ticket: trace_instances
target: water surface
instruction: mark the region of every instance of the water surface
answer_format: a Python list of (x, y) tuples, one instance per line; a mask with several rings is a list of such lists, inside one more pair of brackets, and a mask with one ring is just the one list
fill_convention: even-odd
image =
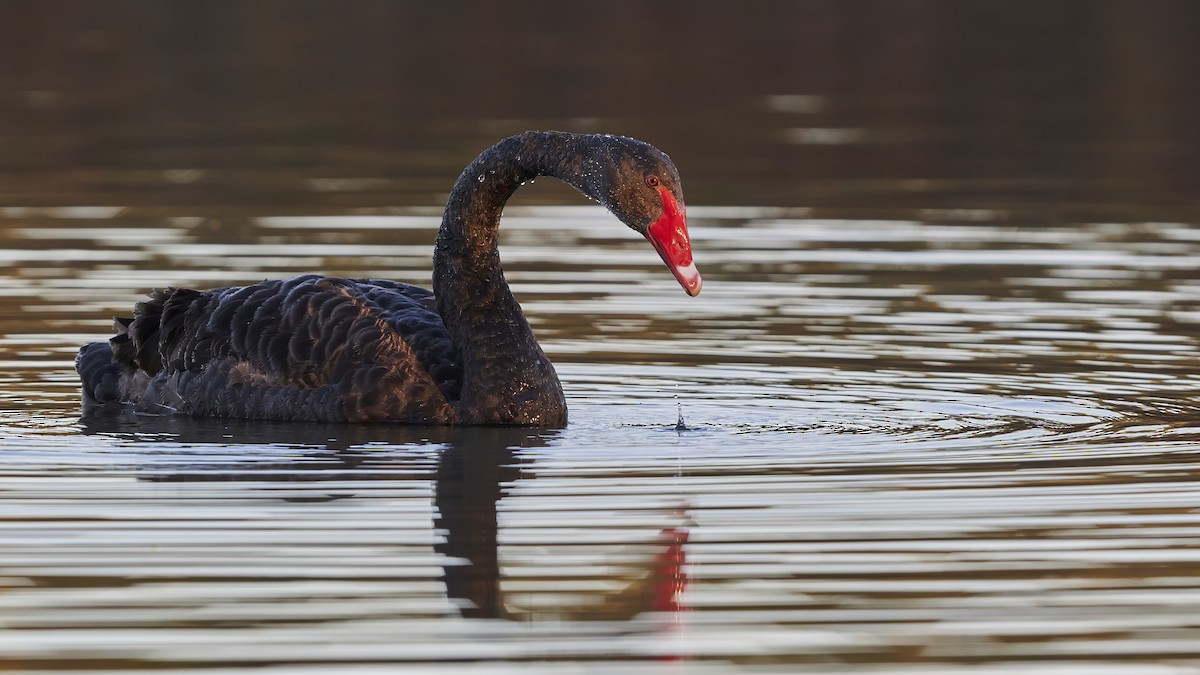
[[(0, 655), (27, 670), (376, 663), (564, 661), (685, 659), (701, 665), (785, 666), (914, 662), (934, 666), (988, 662), (1161, 661), (1195, 657), (1198, 533), (1195, 320), (1200, 287), (1180, 273), (1200, 264), (1200, 243), (1182, 225), (1091, 225), (1025, 229), (992, 222), (828, 221), (780, 210), (692, 207), (695, 241), (708, 281), (703, 296), (689, 301), (639, 240), (595, 206), (511, 208), (502, 245), (510, 279), (564, 380), (573, 420), (565, 430), (452, 430), (209, 422), (147, 418), (79, 420), (70, 358), (78, 342), (103, 334), (106, 314), (123, 311), (151, 277), (198, 285), (215, 282), (214, 261), (232, 282), (315, 268), (420, 280), (428, 246), (394, 244), (395, 230), (431, 238), (425, 215), (251, 219), (245, 244), (208, 244), (187, 224), (126, 224), (119, 213), (23, 216), (26, 226), (10, 228), (12, 263), (4, 294), (29, 330), (5, 335), (3, 615)], [(63, 250), (88, 251), (69, 266), (37, 266), (20, 245), (52, 241)]]

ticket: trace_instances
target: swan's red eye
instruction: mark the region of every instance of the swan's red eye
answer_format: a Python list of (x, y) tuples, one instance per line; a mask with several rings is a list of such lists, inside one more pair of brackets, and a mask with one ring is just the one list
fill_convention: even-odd
[(659, 177), (651, 175), (646, 177), (645, 181), (647, 185), (653, 188), (658, 186), (660, 184)]

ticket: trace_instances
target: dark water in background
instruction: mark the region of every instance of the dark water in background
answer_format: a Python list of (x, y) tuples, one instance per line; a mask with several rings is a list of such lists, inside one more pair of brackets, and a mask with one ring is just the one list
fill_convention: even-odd
[[(1200, 469), (1200, 278), (1197, 5), (1193, 3), (833, 2), (412, 5), (408, 3), (0, 2), (0, 668), (15, 671), (397, 672), (867, 672), (1200, 673)], [(704, 294), (689, 300), (641, 240), (549, 179), (523, 190), (505, 214), (502, 249), (508, 277), (565, 384), (573, 423), (557, 431), (360, 428), (146, 419), (81, 422), (71, 357), (152, 286), (215, 286), (313, 270), (425, 283), (441, 202), (461, 167), (495, 139), (530, 127), (629, 133), (669, 151), (682, 171)]]

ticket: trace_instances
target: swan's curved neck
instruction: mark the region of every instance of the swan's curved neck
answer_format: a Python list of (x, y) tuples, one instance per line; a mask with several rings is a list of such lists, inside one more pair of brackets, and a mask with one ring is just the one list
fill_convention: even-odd
[(525, 181), (545, 175), (559, 177), (590, 196), (595, 193), (580, 165), (583, 161), (578, 135), (549, 132), (530, 132), (503, 140), (484, 152), (462, 172), (449, 197), (434, 253), (433, 283), (438, 309), (462, 361), (464, 379), (461, 398), (457, 405), (462, 421), (477, 424), (564, 424), (566, 409), (557, 375), (542, 351), (505, 280), (497, 248), (499, 220), (505, 203)]

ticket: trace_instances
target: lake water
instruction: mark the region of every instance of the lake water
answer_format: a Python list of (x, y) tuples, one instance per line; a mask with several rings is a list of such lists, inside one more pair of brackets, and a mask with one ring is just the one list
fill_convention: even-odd
[[(1191, 6), (1131, 18), (1120, 3), (1058, 3), (1029, 28), (1018, 11), (931, 2), (896, 15), (820, 2), (736, 20), (722, 61), (694, 41), (728, 25), (720, 12), (694, 12), (671, 40), (531, 66), (528, 81), (501, 88), (490, 22), (514, 31), (522, 19), (482, 13), (462, 29), (479, 40), (455, 52), (443, 46), (447, 17), (370, 4), (371, 10), (278, 16), (257, 1), (219, 19), (197, 7), (59, 15), (31, 4), (6, 26), (0, 53), (32, 60), (0, 77), (0, 317), (0, 668), (7, 672), (554, 673), (1200, 673), (1200, 212), (1194, 199), (1194, 46), (1185, 26)], [(501, 249), (507, 276), (564, 384), (572, 419), (565, 429), (458, 429), (225, 422), (144, 417), (80, 419), (73, 355), (154, 286), (221, 286), (312, 271), (427, 283), (441, 203), (458, 170), (494, 139), (531, 127), (616, 131), (645, 138), (672, 154), (682, 174), (703, 294), (688, 299), (642, 239), (549, 178), (523, 190), (504, 213)], [(608, 11), (567, 37), (535, 22), (517, 51), (529, 54), (602, 33)], [(658, 83), (637, 68), (674, 53), (694, 60), (643, 105), (629, 95)], [(444, 58), (413, 74), (393, 65), (423, 49)], [(310, 71), (272, 79), (282, 53)], [(426, 95), (408, 99), (383, 87), (389, 76)], [(486, 71), (467, 84), (445, 77), (472, 63)], [(371, 26), (408, 26), (395, 46)], [(1006, 56), (996, 63), (966, 48), (975, 41)], [(570, 66), (589, 86), (564, 84), (556, 68)], [(333, 66), (305, 46), (335, 44)], [(992, 33), (1022, 27), (1020, 49)], [(700, 85), (699, 72), (726, 89), (718, 99)], [(931, 59), (959, 49), (968, 64)], [(1078, 24), (1079, 44), (1054, 39)], [(1127, 65), (1105, 71), (1097, 54)]]

